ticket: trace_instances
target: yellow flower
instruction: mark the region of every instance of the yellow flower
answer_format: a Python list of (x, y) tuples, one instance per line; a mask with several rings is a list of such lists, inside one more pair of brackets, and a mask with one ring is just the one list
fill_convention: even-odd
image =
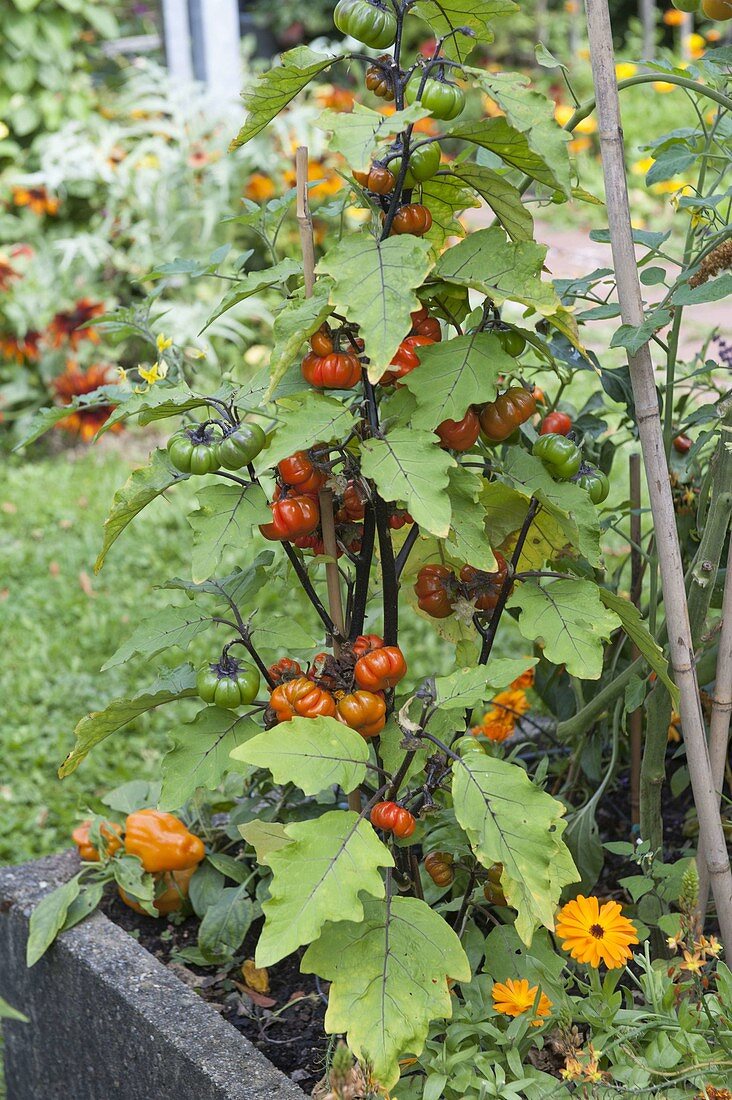
[(616, 79), (620, 81), (632, 78), (637, 73), (637, 67), (635, 64), (628, 62), (618, 62), (615, 67)]
[(713, 934), (708, 937), (702, 936), (699, 941), (694, 944), (696, 950), (703, 954), (715, 957), (721, 953), (722, 949), (721, 944)]
[(706, 41), (704, 37), (696, 33), (691, 33), (684, 38), (684, 44), (692, 58), (696, 58), (700, 57), (704, 54), (706, 46)]
[(153, 153), (148, 153), (144, 155), (136, 162), (135, 166), (138, 170), (147, 169), (156, 169), (160, 167), (160, 161), (157, 155)]
[[(527, 979), (514, 980), (508, 978), (505, 983), (495, 982), (492, 991), (492, 995), (495, 1011), (515, 1018), (533, 1009), (539, 987), (535, 986), (530, 987)], [(536, 1014), (531, 1022), (534, 1027), (542, 1026), (542, 1018), (550, 1015), (552, 1004), (544, 993), (540, 993)]]
[(153, 385), (158, 381), (165, 378), (168, 373), (168, 365), (157, 360), (149, 369), (142, 366), (138, 366), (138, 373), (148, 384)]
[(633, 174), (645, 176), (655, 162), (652, 157), (645, 157), (633, 163), (631, 167)]
[(675, 90), (676, 85), (663, 81), (655, 81), (651, 83), (654, 90), (662, 94), (666, 94)]
[(663, 17), (663, 22), (668, 26), (679, 26), (683, 24), (686, 18), (686, 14), (683, 12), (674, 8), (672, 8), (664, 12)]
[(173, 342), (172, 338), (167, 337), (161, 333), (156, 337), (156, 344), (158, 352), (161, 354), (167, 349), (171, 347)]
[(601, 907), (597, 897), (580, 895), (562, 907), (558, 915), (556, 933), (563, 941), (562, 948), (578, 961), (598, 968), (602, 961), (610, 969), (616, 969), (625, 964), (633, 955), (628, 945), (639, 942), (634, 925), (622, 915), (621, 905), (614, 901), (605, 902)]
[(567, 104), (557, 104), (555, 107), (554, 116), (559, 125), (564, 127), (574, 113), (574, 108)]
[(584, 136), (572, 140), (569, 144), (570, 151), (576, 155), (586, 151), (591, 148), (592, 143), (589, 137)]
[(122, 384), (126, 383), (128, 378), (128, 374), (127, 370), (119, 366), (116, 371), (117, 375), (119, 379), (119, 383)]
[(561, 1075), (564, 1080), (583, 1080), (589, 1082), (598, 1083), (605, 1079), (605, 1074), (599, 1070), (599, 1062), (602, 1052), (596, 1051), (590, 1042), (587, 1052), (580, 1051), (578, 1056), (574, 1055), (567, 1055), (565, 1062), (565, 1068), (561, 1071)]
[(705, 963), (704, 959), (696, 953), (692, 954), (687, 950), (683, 950), (684, 961), (680, 965), (680, 970), (685, 970), (693, 974), (699, 974), (703, 970)]

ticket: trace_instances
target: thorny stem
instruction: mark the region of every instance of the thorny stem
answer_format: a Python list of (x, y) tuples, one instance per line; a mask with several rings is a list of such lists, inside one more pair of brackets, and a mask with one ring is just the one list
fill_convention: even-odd
[(305, 592), (324, 625), (328, 633), (334, 637), (342, 637), (336, 627), (322, 603), (294, 549), (287, 541), (283, 541), (281, 544)]
[(482, 635), (483, 639), (478, 664), (484, 664), (488, 661), (495, 639), (500, 621), (512, 588), (515, 571), (521, 556), (525, 542), (534, 519), (540, 507), (539, 501), (532, 497), (512, 555), (509, 570), (500, 592), (496, 606), (493, 611), (488, 627)]
[(364, 626), (373, 553), (376, 527), (375, 513), (373, 507), (367, 507), (364, 518), (362, 542), (361, 550), (356, 563), (356, 579), (351, 610), (349, 634), (351, 642), (363, 632)]
[(400, 550), (397, 555), (395, 564), (397, 580), (401, 575), (410, 553), (420, 534), (419, 526), (414, 522)]

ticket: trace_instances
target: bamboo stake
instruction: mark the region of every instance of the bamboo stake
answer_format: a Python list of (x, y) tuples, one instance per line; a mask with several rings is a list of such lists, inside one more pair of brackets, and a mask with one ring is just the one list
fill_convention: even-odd
[(299, 146), (296, 151), (296, 216), (299, 226), (303, 261), (305, 292), (306, 297), (311, 297), (314, 289), (315, 275), (314, 276), (315, 262), (313, 227), (312, 218), (309, 207), (307, 186), (309, 158), (307, 146)]
[[(710, 723), (709, 752), (715, 791), (720, 801), (724, 782), (732, 715), (732, 533), (731, 529), (721, 616), (721, 626), (716, 671), (716, 678)], [(698, 859), (699, 879), (699, 908), (703, 931), (709, 897), (710, 882), (705, 860)]]
[[(631, 600), (636, 607), (640, 607), (642, 591), (642, 559), (639, 549), (642, 537), (641, 510), (641, 461), (638, 452), (629, 456), (629, 497), (631, 509), (630, 523), (631, 541)], [(631, 821), (634, 826), (640, 824), (640, 781), (642, 752), (643, 706), (630, 713), (629, 720), (631, 760), (630, 775), (630, 799)], [(636, 660), (641, 654), (634, 643), (631, 650), (631, 659)]]
[[(646, 342), (629, 361), (640, 439), (649, 491), (669, 633), (669, 648), (672, 668), (680, 696), (680, 711), (692, 788), (700, 825), (700, 835), (717, 909), (722, 940), (728, 957), (732, 952), (732, 876), (711, 769), (696, 678), (683, 571), (664, 446), (650, 348)], [(586, 0), (589, 44), (598, 107), (600, 140), (611, 243), (622, 322), (638, 327), (644, 318), (632, 233), (611, 26), (607, 0)]]

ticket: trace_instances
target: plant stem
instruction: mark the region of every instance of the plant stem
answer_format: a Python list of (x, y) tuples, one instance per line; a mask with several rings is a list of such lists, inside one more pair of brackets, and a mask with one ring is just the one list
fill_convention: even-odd
[[(631, 586), (630, 599), (639, 610), (642, 593), (643, 561), (638, 550), (642, 536), (641, 525), (641, 462), (639, 454), (635, 453), (629, 457), (629, 495), (631, 511), (630, 519), (631, 537)], [(631, 761), (630, 774), (630, 808), (632, 825), (640, 824), (640, 782), (643, 728), (643, 707), (639, 706), (629, 717)], [(637, 647), (634, 643), (631, 650), (633, 661), (641, 655)]]
[(539, 501), (532, 497), (511, 558), (510, 567), (499, 594), (498, 600), (491, 616), (490, 622), (485, 632), (481, 632), (483, 637), (478, 664), (485, 664), (489, 658), (495, 639), (501, 617), (512, 589), (514, 576), (525, 542), (534, 519), (540, 507)]
[(397, 579), (400, 578), (410, 553), (419, 536), (420, 532), (419, 526), (414, 522), (402, 546), (397, 555), (395, 564)]
[(287, 541), (283, 541), (281, 544), (300, 582), (302, 587), (320, 618), (328, 633), (334, 638), (343, 638), (340, 634), (321, 601), (293, 547)]
[(361, 549), (356, 566), (356, 580), (353, 599), (353, 607), (349, 627), (349, 637), (351, 641), (363, 633), (367, 603), (375, 536), (375, 515), (373, 507), (367, 505), (364, 517), (363, 533)]
[[(712, 883), (723, 943), (727, 952), (732, 952), (732, 876), (707, 749), (703, 718), (694, 665), (694, 655), (680, 552), (649, 344), (645, 343), (629, 361), (641, 446), (645, 465), (668, 622), (674, 625), (669, 632), (669, 647), (674, 676), (680, 695), (680, 708), (690, 778), (700, 826), (700, 837)], [(643, 322), (644, 314), (635, 256), (627, 187), (611, 25), (607, 0), (587, 0), (587, 23), (599, 118), (599, 128), (609, 228), (622, 321), (637, 328)]]
[(384, 620), (383, 637), (386, 645), (396, 645), (398, 638), (398, 594), (399, 586), (393, 549), (388, 523), (387, 506), (381, 497), (375, 492), (373, 503), (379, 547), (382, 576), (383, 608)]

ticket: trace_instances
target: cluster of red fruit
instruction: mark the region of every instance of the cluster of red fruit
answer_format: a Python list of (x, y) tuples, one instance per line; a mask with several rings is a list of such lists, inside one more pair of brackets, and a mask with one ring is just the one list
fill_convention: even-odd
[(472, 603), (476, 611), (492, 611), (496, 606), (501, 592), (508, 576), (508, 565), (502, 554), (496, 550), (495, 555), (498, 568), (495, 572), (486, 572), (465, 564), (460, 570), (459, 579), (453, 569), (443, 564), (425, 565), (419, 570), (414, 588), (418, 601), (419, 608), (434, 618), (446, 618), (453, 612), (456, 602), (461, 598)]
[(407, 665), (401, 650), (396, 646), (387, 646), (379, 635), (362, 635), (344, 647), (338, 658), (326, 653), (318, 654), (311, 663), (306, 673), (298, 662), (284, 657), (268, 669), (273, 686), (266, 718), (270, 725), (288, 721), (295, 717), (313, 718), (322, 716), (333, 717), (360, 733), (366, 739), (376, 736), (385, 727), (387, 708), (386, 692), (394, 688), (406, 675)]

